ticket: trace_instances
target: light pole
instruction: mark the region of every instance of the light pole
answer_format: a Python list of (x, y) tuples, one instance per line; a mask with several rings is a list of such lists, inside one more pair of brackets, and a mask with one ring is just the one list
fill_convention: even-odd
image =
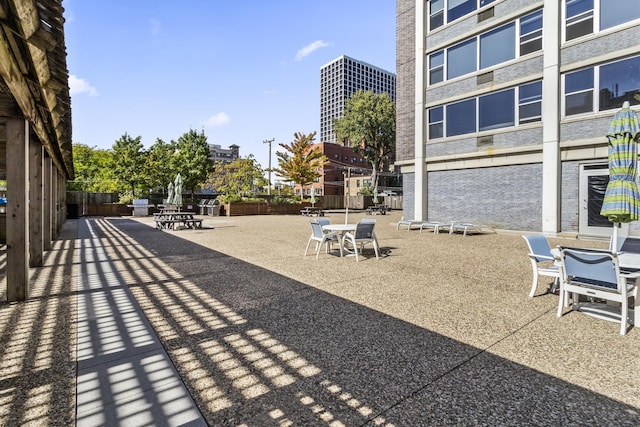
[(269, 145), (269, 149), (268, 168), (268, 185), (267, 194), (271, 196), (271, 151), (272, 143), (276, 139), (272, 138), (273, 139), (263, 140), (263, 143), (268, 143)]

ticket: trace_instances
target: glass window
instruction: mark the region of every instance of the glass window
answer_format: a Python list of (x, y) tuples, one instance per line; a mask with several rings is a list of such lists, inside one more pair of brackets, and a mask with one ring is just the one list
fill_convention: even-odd
[(429, 29), (432, 30), (438, 28), (444, 24), (444, 0), (431, 0), (429, 3), (429, 16), (430, 14), (429, 23)]
[(477, 5), (477, 0), (449, 0), (447, 10), (447, 22), (451, 22), (465, 15), (470, 13), (476, 9)]
[(565, 115), (573, 115), (593, 111), (593, 97), (594, 69), (590, 68), (571, 73), (565, 74)]
[(428, 111), (428, 138), (431, 139), (439, 138), (443, 137), (443, 106), (431, 108)]
[(630, 105), (640, 104), (633, 96), (640, 91), (640, 57), (636, 57), (600, 66), (599, 78), (599, 96), (600, 100), (599, 107), (599, 111), (620, 108), (624, 101), (629, 101)]
[(600, 0), (600, 28), (601, 30), (613, 27), (636, 19), (640, 18), (640, 8), (637, 0)]
[(480, 70), (515, 58), (515, 25), (513, 22), (504, 26), (483, 34), (480, 37)]
[(589, 34), (593, 33), (593, 0), (566, 0), (566, 6), (565, 10), (566, 16), (566, 33), (565, 37), (567, 41)]
[(429, 84), (433, 84), (438, 83), (443, 81), (444, 77), (444, 50), (434, 53), (429, 56)]
[(526, 84), (519, 87), (518, 105), (519, 123), (522, 124), (541, 120), (542, 90), (542, 81), (537, 81), (532, 83)]
[(451, 79), (462, 75), (476, 71), (477, 66), (476, 55), (476, 39), (471, 39), (448, 49), (447, 58), (447, 79)]
[(496, 0), (480, 0), (480, 7), (482, 7), (491, 3), (495, 1)]
[(452, 136), (476, 132), (476, 98), (471, 99), (447, 105), (445, 110), (446, 116), (446, 136)]
[(514, 89), (502, 91), (478, 97), (478, 103), (479, 131), (483, 131), (515, 125)]
[(538, 10), (520, 19), (519, 23), (520, 27), (520, 56), (533, 52), (542, 50), (542, 33), (543, 17), (542, 10)]

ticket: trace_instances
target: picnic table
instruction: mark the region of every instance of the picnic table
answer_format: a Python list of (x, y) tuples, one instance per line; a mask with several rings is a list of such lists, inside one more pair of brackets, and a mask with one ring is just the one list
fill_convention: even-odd
[(366, 210), (366, 214), (369, 215), (379, 214), (382, 215), (386, 215), (388, 208), (386, 205), (376, 205), (372, 206), (369, 206)]
[(324, 216), (324, 211), (319, 207), (306, 207), (300, 210), (300, 211), (303, 216)]
[(168, 210), (164, 210), (159, 213), (154, 213), (154, 220), (156, 224), (156, 228), (160, 230), (168, 230), (166, 229), (176, 230), (178, 225), (186, 228), (192, 228), (190, 229), (202, 228), (202, 219), (198, 219), (194, 217), (195, 212)]

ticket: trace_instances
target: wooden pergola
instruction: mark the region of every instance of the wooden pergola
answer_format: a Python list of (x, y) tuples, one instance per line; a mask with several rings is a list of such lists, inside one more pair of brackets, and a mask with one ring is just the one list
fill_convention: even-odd
[(74, 178), (71, 132), (71, 108), (68, 81), (62, 0), (2, 0), (0, 6), (0, 179), (6, 179), (6, 213), (0, 213), (0, 234), (6, 229), (7, 266), (6, 270), (7, 298), (9, 302), (26, 300), (28, 296), (29, 268), (43, 265), (43, 252), (51, 249), (51, 244), (66, 219), (66, 181)]

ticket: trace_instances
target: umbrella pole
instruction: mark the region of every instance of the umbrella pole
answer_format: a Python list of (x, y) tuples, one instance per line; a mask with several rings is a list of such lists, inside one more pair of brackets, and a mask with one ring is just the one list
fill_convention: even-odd
[(621, 223), (613, 223), (613, 227), (612, 240), (610, 244), (610, 250), (613, 252), (617, 253), (618, 251), (618, 229)]

